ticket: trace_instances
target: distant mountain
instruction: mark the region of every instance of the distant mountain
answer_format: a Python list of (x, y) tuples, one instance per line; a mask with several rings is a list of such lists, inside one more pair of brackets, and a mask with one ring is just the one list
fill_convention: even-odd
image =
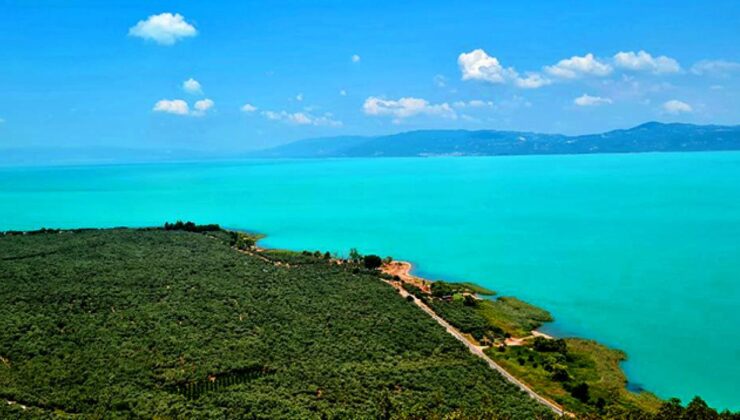
[(459, 156), (613, 153), (740, 150), (740, 126), (697, 125), (687, 124), (649, 122), (630, 129), (615, 130), (599, 134), (572, 136), (526, 132), (486, 130), (471, 131), (465, 130), (427, 130), (406, 132), (393, 135), (366, 137), (335, 137), (303, 140), (249, 154), (252, 157), (296, 158), (349, 157), (370, 157)]

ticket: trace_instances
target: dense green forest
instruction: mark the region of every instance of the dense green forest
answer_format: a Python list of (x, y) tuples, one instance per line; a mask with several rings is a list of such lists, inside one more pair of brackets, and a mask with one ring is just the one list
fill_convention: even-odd
[(28, 406), (0, 404), (0, 418), (66, 416), (89, 418), (131, 417), (298, 418), (547, 418), (551, 413), (504, 380), (411, 303), (403, 299), (364, 265), (335, 264), (322, 253), (238, 252), (235, 247), (250, 248), (250, 238), (219, 230), (170, 225), (165, 229), (46, 231), (35, 234), (8, 234), (0, 236), (0, 398)]

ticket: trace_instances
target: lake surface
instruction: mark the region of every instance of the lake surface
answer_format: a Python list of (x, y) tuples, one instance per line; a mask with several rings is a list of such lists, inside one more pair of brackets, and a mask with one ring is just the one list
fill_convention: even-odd
[(0, 230), (85, 227), (150, 226), (181, 219), (258, 231), (268, 234), (263, 244), (274, 247), (347, 252), (349, 248), (414, 261), (418, 274), (432, 278), (473, 281), (507, 295), (514, 295), (551, 311), (557, 321), (545, 329), (556, 334), (589, 337), (626, 351), (631, 359), (624, 365), (633, 386), (641, 386), (663, 397), (677, 396), (685, 401), (698, 394), (717, 408), (740, 408), (740, 152), (706, 153), (407, 159), (269, 160), (234, 162), (44, 168), (0, 168)]

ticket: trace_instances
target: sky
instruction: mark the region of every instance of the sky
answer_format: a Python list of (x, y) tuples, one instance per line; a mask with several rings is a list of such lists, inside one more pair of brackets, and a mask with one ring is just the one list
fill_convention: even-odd
[(421, 129), (496, 129), (578, 134), (630, 127), (647, 121), (740, 124), (740, 3), (736, 1), (561, 1), (383, 1), (146, 1), (0, 0), (0, 148), (112, 148), (235, 151), (260, 149), (304, 138), (346, 135), (374, 135)]

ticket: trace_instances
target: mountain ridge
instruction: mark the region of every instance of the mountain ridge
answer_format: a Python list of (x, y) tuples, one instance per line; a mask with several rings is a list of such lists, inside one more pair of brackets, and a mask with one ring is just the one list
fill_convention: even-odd
[(306, 139), (251, 153), (249, 157), (296, 158), (348, 157), (480, 156), (546, 154), (625, 153), (654, 152), (740, 150), (740, 126), (700, 125), (681, 123), (663, 123), (650, 121), (628, 129), (616, 129), (601, 133), (572, 136), (560, 134), (547, 134), (528, 131), (482, 130), (418, 130), (378, 136), (341, 136)]
[(663, 123), (652, 121), (631, 128), (610, 130), (605, 132), (572, 136), (528, 131), (447, 129), (443, 130), (416, 130), (386, 135), (371, 136), (351, 135), (304, 139), (257, 151), (213, 151), (182, 149), (138, 149), (122, 147), (52, 148), (27, 147), (0, 148), (0, 166), (57, 166), (210, 161), (261, 158), (330, 158), (377, 157), (480, 156), (562, 154), (623, 153), (740, 150), (740, 125), (698, 125), (683, 123)]

